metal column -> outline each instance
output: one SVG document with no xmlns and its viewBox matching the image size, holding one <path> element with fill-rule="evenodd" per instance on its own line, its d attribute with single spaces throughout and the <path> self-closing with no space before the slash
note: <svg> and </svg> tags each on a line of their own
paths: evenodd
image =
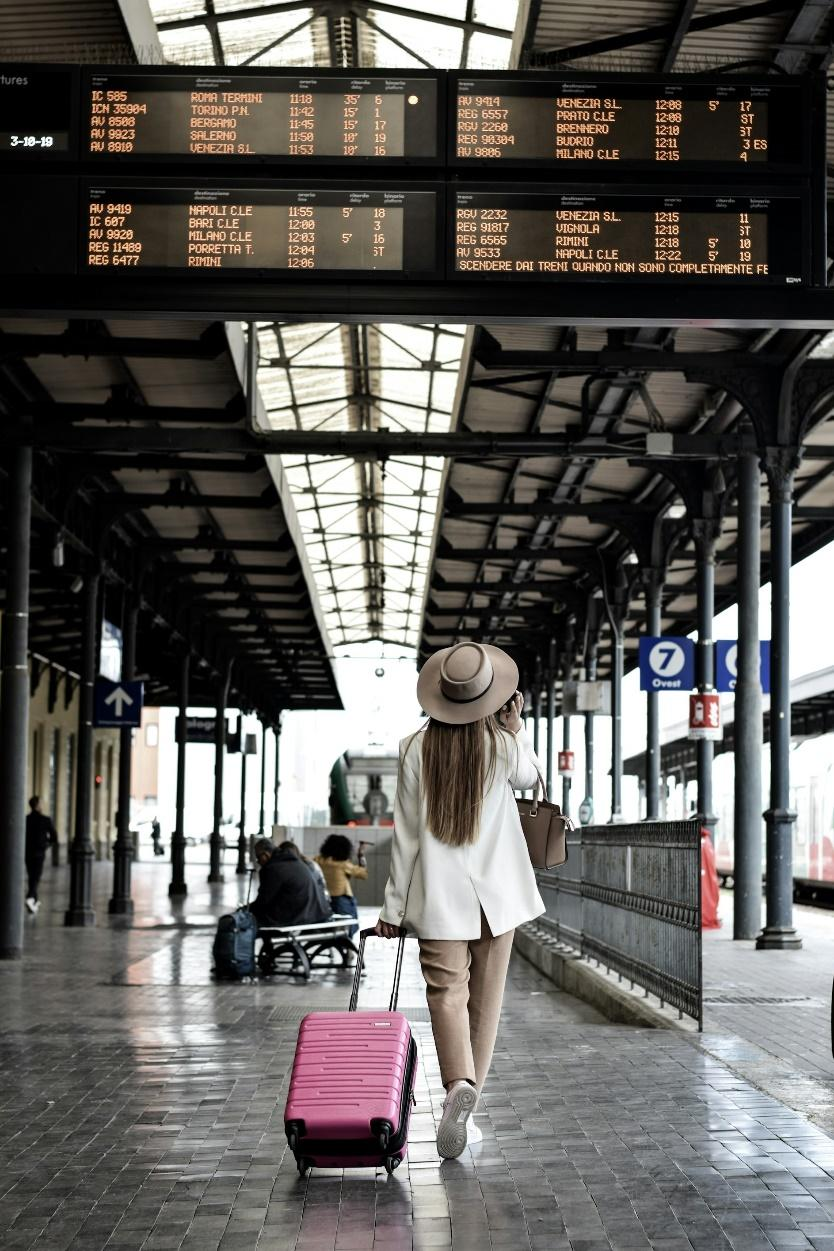
<svg viewBox="0 0 834 1251">
<path fill-rule="evenodd" d="M 279 800 L 280 778 L 280 739 L 282 730 L 280 713 L 277 722 L 274 728 L 274 744 L 275 748 L 274 771 L 274 791 L 273 814 L 273 825 L 277 825 L 279 820 Z"/>
<path fill-rule="evenodd" d="M 612 632 L 611 708 L 612 727 L 611 786 L 612 801 L 610 823 L 618 823 L 622 821 L 622 781 L 623 761 L 622 738 L 622 687 L 624 662 L 623 641 L 623 625 L 618 616 L 612 615 L 610 623 Z"/>
<path fill-rule="evenodd" d="M 69 855 L 71 870 L 69 906 L 65 914 L 65 925 L 77 927 L 94 925 L 96 920 L 91 900 L 93 849 L 91 837 L 91 784 L 93 739 L 94 686 L 98 663 L 98 599 L 100 572 L 96 570 L 85 575 L 83 591 L 84 599 L 82 633 L 81 677 L 79 695 L 79 711 L 76 750 L 76 783 L 75 832 Z"/>
<path fill-rule="evenodd" d="M 659 708 L 659 695 L 657 691 L 648 691 L 646 695 L 647 729 L 645 776 L 646 820 L 658 820 L 660 815 L 660 783 L 661 761 Z M 651 637 L 660 636 L 662 629 L 662 575 L 657 569 L 644 569 L 643 579 L 646 613 L 646 634 Z"/>
<path fill-rule="evenodd" d="M 218 681 L 218 689 L 215 720 L 215 766 L 214 789 L 214 817 L 213 828 L 210 839 L 210 863 L 209 882 L 224 882 L 224 876 L 222 872 L 223 836 L 221 829 L 223 810 L 223 779 L 226 748 L 226 725 L 225 714 L 231 675 L 231 662 L 227 662 L 222 676 Z"/>
<path fill-rule="evenodd" d="M 790 757 L 791 723 L 789 662 L 789 627 L 792 497 L 795 463 L 791 449 L 771 448 L 765 466 L 768 475 L 771 535 L 771 615 L 770 722 L 770 806 L 765 815 L 767 827 L 766 870 L 766 924 L 755 942 L 758 949 L 797 948 L 803 944 L 793 925 L 792 835 L 796 814 L 790 808 Z"/>
<path fill-rule="evenodd" d="M 8 581 L 3 616 L 0 686 L 0 882 L 0 959 L 20 959 L 23 950 L 25 830 L 29 703 L 28 642 L 30 558 L 32 447 L 19 447 L 13 452 L 8 492 Z"/>
<path fill-rule="evenodd" d="M 696 551 L 697 621 L 698 638 L 696 648 L 696 685 L 700 693 L 714 692 L 714 646 L 713 637 L 715 554 L 715 530 L 713 521 L 695 520 L 693 524 Z M 712 740 L 700 739 L 696 742 L 698 819 L 713 839 L 717 818 L 713 811 L 713 771 L 714 745 Z"/>
<path fill-rule="evenodd" d="M 246 811 L 246 790 L 247 768 L 246 737 L 244 733 L 243 716 L 242 711 L 239 716 L 239 738 L 241 758 L 241 774 L 240 813 L 238 847 L 238 856 L 236 868 L 236 874 L 244 874 L 248 872 L 247 857 L 247 840 L 245 831 Z"/>
<path fill-rule="evenodd" d="M 171 840 L 171 857 L 172 873 L 168 891 L 169 897 L 182 897 L 187 895 L 187 884 L 185 878 L 185 845 L 184 822 L 186 771 L 187 727 L 187 709 L 189 701 L 190 673 L 191 654 L 186 651 L 181 659 L 179 691 L 179 714 L 177 720 L 177 764 L 175 828 Z"/>
<path fill-rule="evenodd" d="M 551 641 L 547 677 L 546 730 L 547 753 L 546 760 L 546 787 L 548 796 L 553 794 L 553 765 L 555 729 L 555 718 L 556 658 L 554 641 Z"/>
<path fill-rule="evenodd" d="M 759 460 L 755 453 L 744 453 L 738 459 L 738 531 L 737 546 L 738 642 L 734 729 L 734 806 L 733 939 L 751 939 L 757 936 L 761 927 L 762 865 L 761 764 L 763 735 L 760 675 L 759 614 L 761 502 Z"/>
<path fill-rule="evenodd" d="M 532 698 L 533 736 L 533 745 L 534 753 L 538 756 L 540 744 L 541 697 L 541 677 L 539 673 L 536 677 L 534 684 Z"/>
<path fill-rule="evenodd" d="M 265 802 L 266 780 L 266 723 L 262 719 L 261 724 L 261 764 L 260 797 L 259 822 L 258 837 L 262 839 L 265 835 Z"/>
<path fill-rule="evenodd" d="M 562 812 L 566 815 L 570 815 L 570 794 L 572 777 L 567 774 L 563 774 L 562 781 Z M 569 715 L 565 712 L 563 706 L 563 738 L 562 742 L 563 750 L 568 751 L 571 746 L 571 720 Z"/>
<path fill-rule="evenodd" d="M 113 893 L 108 905 L 109 914 L 132 915 L 135 908 L 131 896 L 131 874 L 134 851 L 132 833 L 130 827 L 130 801 L 133 727 L 122 727 L 119 732 L 119 749 L 117 833 L 113 848 Z M 125 601 L 123 628 L 121 673 L 122 681 L 132 681 L 135 675 L 136 642 L 139 606 L 135 599 Z"/>
<path fill-rule="evenodd" d="M 584 715 L 585 767 L 585 793 L 584 798 L 590 802 L 591 810 L 591 820 L 593 816 L 594 782 L 595 726 L 595 714 L 587 711 Z M 585 676 L 587 681 L 597 681 L 597 662 L 598 640 L 595 632 L 589 634 L 586 652 L 585 669 Z"/>
</svg>

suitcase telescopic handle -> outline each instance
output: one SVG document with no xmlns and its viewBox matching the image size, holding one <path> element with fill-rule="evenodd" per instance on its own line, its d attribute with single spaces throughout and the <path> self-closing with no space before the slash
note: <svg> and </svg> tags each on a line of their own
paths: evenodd
<svg viewBox="0 0 834 1251">
<path fill-rule="evenodd" d="M 364 958 L 364 951 L 366 939 L 377 934 L 375 928 L 368 928 L 360 931 L 360 939 L 351 996 L 348 1011 L 356 1011 L 358 999 L 360 981 Z M 393 987 L 389 1004 L 389 1011 L 396 1011 L 403 960 L 406 930 L 401 927 L 398 943 Z"/>
</svg>

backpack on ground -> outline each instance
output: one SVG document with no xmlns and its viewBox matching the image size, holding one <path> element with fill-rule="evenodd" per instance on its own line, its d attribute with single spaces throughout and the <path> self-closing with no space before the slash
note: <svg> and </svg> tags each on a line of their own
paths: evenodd
<svg viewBox="0 0 834 1251">
<path fill-rule="evenodd" d="M 217 978 L 236 979 L 255 976 L 255 941 L 257 934 L 257 921 L 247 907 L 240 907 L 233 913 L 220 917 L 213 946 L 214 973 Z"/>
</svg>

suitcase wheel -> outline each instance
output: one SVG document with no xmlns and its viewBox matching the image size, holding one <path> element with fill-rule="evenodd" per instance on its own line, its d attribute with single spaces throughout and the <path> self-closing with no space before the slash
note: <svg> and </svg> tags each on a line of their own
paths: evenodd
<svg viewBox="0 0 834 1251">
<path fill-rule="evenodd" d="M 401 1162 L 401 1159 L 398 1155 L 397 1157 L 387 1156 L 384 1162 L 385 1169 L 387 1174 L 390 1175 L 394 1172 Z"/>
<path fill-rule="evenodd" d="M 308 1172 L 312 1167 L 312 1162 L 305 1157 L 297 1158 L 297 1167 L 300 1178 L 305 1178 Z"/>
</svg>

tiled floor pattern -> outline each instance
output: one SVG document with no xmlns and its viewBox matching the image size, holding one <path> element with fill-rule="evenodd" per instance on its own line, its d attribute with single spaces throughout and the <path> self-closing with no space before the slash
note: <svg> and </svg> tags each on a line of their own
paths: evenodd
<svg viewBox="0 0 834 1251">
<path fill-rule="evenodd" d="M 284 982 L 214 986 L 208 977 L 212 917 L 235 901 L 237 884 L 208 889 L 196 867 L 188 905 L 172 914 L 166 898 L 164 865 L 137 865 L 136 895 L 143 917 L 155 912 L 160 928 L 111 929 L 106 919 L 107 865 L 96 866 L 95 882 L 101 909 L 98 929 L 68 932 L 61 927 L 66 871 L 52 871 L 43 910 L 29 930 L 29 955 L 22 965 L 0 965 L 0 1248 L 9 1249 L 140 1251 L 189 1248 L 199 1251 L 408 1251 L 429 1248 L 567 1251 L 637 1250 L 764 1251 L 800 1248 L 834 1251 L 834 1140 L 694 1046 L 690 1036 L 607 1024 L 592 1009 L 562 994 L 519 959 L 513 964 L 495 1065 L 478 1116 L 484 1143 L 454 1162 L 439 1163 L 433 1141 L 440 1096 L 430 1028 L 414 1011 L 421 1061 L 409 1160 L 392 1178 L 369 1170 L 317 1171 L 300 1182 L 282 1132 L 283 1100 L 300 1011 L 344 1003 L 349 976 L 333 971 L 306 986 Z M 377 942 L 363 989 L 366 1004 L 383 1003 L 393 952 Z M 409 947 L 401 1005 L 407 1012 L 425 1006 L 414 951 Z M 183 918 L 206 918 L 189 928 Z"/>
<path fill-rule="evenodd" d="M 756 951 L 754 942 L 732 940 L 732 891 L 723 891 L 720 904 L 721 929 L 704 932 L 705 1029 L 711 1033 L 733 1034 L 764 1048 L 794 1070 L 812 1078 L 834 1079 L 834 1058 L 831 1045 L 831 997 L 834 974 L 834 911 L 798 905 L 794 910 L 794 923 L 803 940 L 802 949 L 772 952 Z M 782 1003 L 714 1003 L 718 997 L 738 998 L 747 997 L 786 1000 Z"/>
</svg>

